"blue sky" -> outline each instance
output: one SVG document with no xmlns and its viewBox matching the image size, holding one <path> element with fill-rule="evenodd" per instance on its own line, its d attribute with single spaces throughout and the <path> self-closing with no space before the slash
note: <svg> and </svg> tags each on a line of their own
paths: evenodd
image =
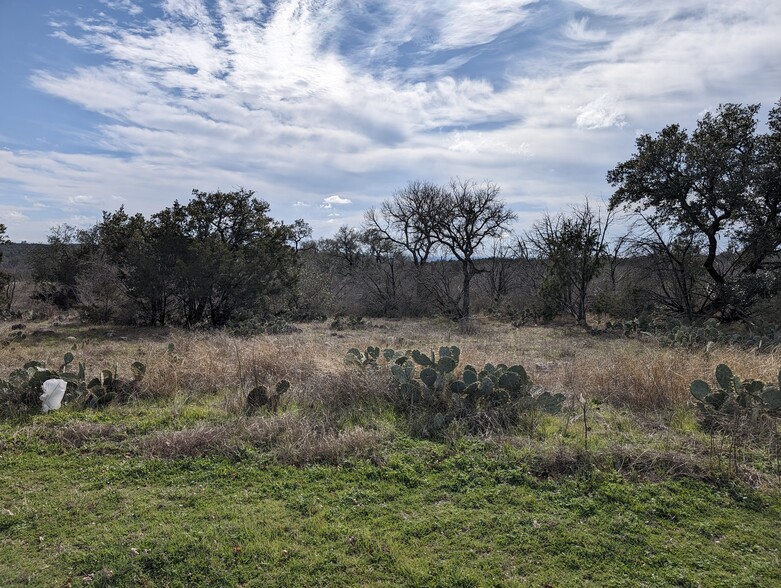
<svg viewBox="0 0 781 588">
<path fill-rule="evenodd" d="M 53 224 L 92 225 L 104 210 L 153 213 L 199 190 L 250 188 L 270 203 L 272 216 L 288 221 L 304 217 L 322 237 L 344 224 L 359 225 L 364 212 L 413 179 L 445 182 L 453 176 L 498 182 L 507 203 L 519 213 L 518 229 L 526 228 L 545 211 L 556 212 L 584 199 L 608 198 L 605 171 L 631 155 L 638 132 L 655 132 L 673 121 L 691 128 L 702 113 L 725 102 L 762 103 L 762 118 L 781 95 L 781 2 L 760 0 L 585 0 L 575 1 L 489 0 L 0 0 L 0 218 L 12 240 L 43 241 Z"/>
</svg>

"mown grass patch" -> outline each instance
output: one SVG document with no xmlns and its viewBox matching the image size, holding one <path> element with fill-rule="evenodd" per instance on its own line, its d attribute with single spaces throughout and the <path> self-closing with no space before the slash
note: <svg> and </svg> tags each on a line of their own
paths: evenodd
<svg viewBox="0 0 781 588">
<path fill-rule="evenodd" d="M 773 585 L 781 582 L 781 497 L 773 490 L 759 491 L 731 483 L 722 486 L 691 480 L 670 480 L 657 483 L 632 481 L 604 471 L 540 479 L 511 451 L 497 451 L 493 444 L 471 439 L 448 445 L 399 437 L 386 448 L 381 465 L 358 459 L 344 461 L 341 465 L 281 466 L 249 459 L 233 461 L 217 458 L 159 460 L 125 455 L 97 455 L 43 445 L 4 450 L 0 459 L 0 530 L 0 585 L 185 586 L 207 585 L 246 586 L 396 586 L 541 586 Z"/>
</svg>

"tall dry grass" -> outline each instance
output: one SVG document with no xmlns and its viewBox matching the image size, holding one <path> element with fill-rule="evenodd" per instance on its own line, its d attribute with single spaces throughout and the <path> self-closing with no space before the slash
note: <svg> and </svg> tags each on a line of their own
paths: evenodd
<svg viewBox="0 0 781 588">
<path fill-rule="evenodd" d="M 672 410 L 693 402 L 688 388 L 693 380 L 698 379 L 714 382 L 715 367 L 721 363 L 727 363 L 740 377 L 760 379 L 764 381 L 775 380 L 781 367 L 781 355 L 777 353 L 759 353 L 736 348 L 725 347 L 713 349 L 709 352 L 702 350 L 685 350 L 662 347 L 653 342 L 643 343 L 632 341 L 611 341 L 576 353 L 564 370 L 562 386 L 572 393 L 636 411 L 655 411 Z"/>
<path fill-rule="evenodd" d="M 481 366 L 486 362 L 524 365 L 535 383 L 551 391 L 594 399 L 641 412 L 674 409 L 690 402 L 689 383 L 696 378 L 712 380 L 716 365 L 726 363 L 742 378 L 775 379 L 781 366 L 781 352 L 765 353 L 722 346 L 708 351 L 665 348 L 651 340 L 601 339 L 569 327 L 516 327 L 487 319 L 476 319 L 474 334 L 462 334 L 457 323 L 441 319 L 421 320 L 375 321 L 362 330 L 333 332 L 326 323 L 303 324 L 301 333 L 240 339 L 221 332 L 190 332 L 175 330 L 126 330 L 127 340 L 103 338 L 102 333 L 75 328 L 38 341 L 30 335 L 26 340 L 6 346 L 0 354 L 0 377 L 34 358 L 58 369 L 64 353 L 72 350 L 77 360 L 86 363 L 88 375 L 116 365 L 121 377 L 131 377 L 130 363 L 141 360 L 148 368 L 138 396 L 144 398 L 200 397 L 212 394 L 224 394 L 226 412 L 237 414 L 248 391 L 258 385 L 272 386 L 282 378 L 292 383 L 287 400 L 314 417 L 331 422 L 340 420 L 345 412 L 371 417 L 389 388 L 388 374 L 361 372 L 344 364 L 345 353 L 352 347 L 363 349 L 370 345 L 401 350 L 418 349 L 429 352 L 443 345 L 457 345 L 462 349 L 461 363 Z M 0 325 L 0 339 L 10 334 L 10 324 Z"/>
</svg>

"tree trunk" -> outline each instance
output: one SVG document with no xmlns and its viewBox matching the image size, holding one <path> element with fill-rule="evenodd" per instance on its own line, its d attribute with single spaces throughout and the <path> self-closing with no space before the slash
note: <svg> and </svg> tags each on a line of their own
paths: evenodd
<svg viewBox="0 0 781 588">
<path fill-rule="evenodd" d="M 464 261 L 463 266 L 463 292 L 462 303 L 461 318 L 468 320 L 470 317 L 470 290 L 472 275 L 470 271 L 468 263 Z"/>
</svg>

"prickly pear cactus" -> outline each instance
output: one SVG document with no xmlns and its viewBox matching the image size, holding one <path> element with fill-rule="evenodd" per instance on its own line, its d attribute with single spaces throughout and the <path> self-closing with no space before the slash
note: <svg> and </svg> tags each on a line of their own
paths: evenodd
<svg viewBox="0 0 781 588">
<path fill-rule="evenodd" d="M 255 414 L 257 410 L 258 410 L 269 405 L 270 399 L 267 387 L 266 386 L 260 385 L 251 390 L 248 395 L 247 398 L 245 410 L 246 414 L 251 415 Z"/>
<path fill-rule="evenodd" d="M 723 413 L 732 413 L 737 407 L 754 409 L 767 413 L 775 413 L 781 410 L 781 371 L 777 383 L 765 383 L 760 380 L 750 379 L 743 380 L 734 374 L 726 364 L 720 364 L 715 371 L 715 378 L 718 386 L 714 389 L 706 382 L 699 379 L 693 381 L 690 385 L 690 392 L 701 408 Z"/>
<path fill-rule="evenodd" d="M 421 428 L 429 434 L 458 419 L 477 430 L 486 423 L 495 422 L 495 417 L 489 415 L 498 411 L 503 415 L 518 415 L 524 411 L 533 410 L 554 414 L 560 412 L 565 396 L 535 390 L 525 369 L 519 365 L 495 364 L 487 363 L 480 369 L 468 364 L 459 370 L 461 350 L 455 346 L 441 346 L 438 352 L 425 353 L 418 350 L 410 350 L 403 354 L 385 349 L 381 354 L 387 363 L 401 406 L 410 413 L 428 415 L 425 426 Z M 356 349 L 348 351 L 348 358 L 354 357 L 353 363 L 362 362 L 365 355 Z"/>
</svg>

